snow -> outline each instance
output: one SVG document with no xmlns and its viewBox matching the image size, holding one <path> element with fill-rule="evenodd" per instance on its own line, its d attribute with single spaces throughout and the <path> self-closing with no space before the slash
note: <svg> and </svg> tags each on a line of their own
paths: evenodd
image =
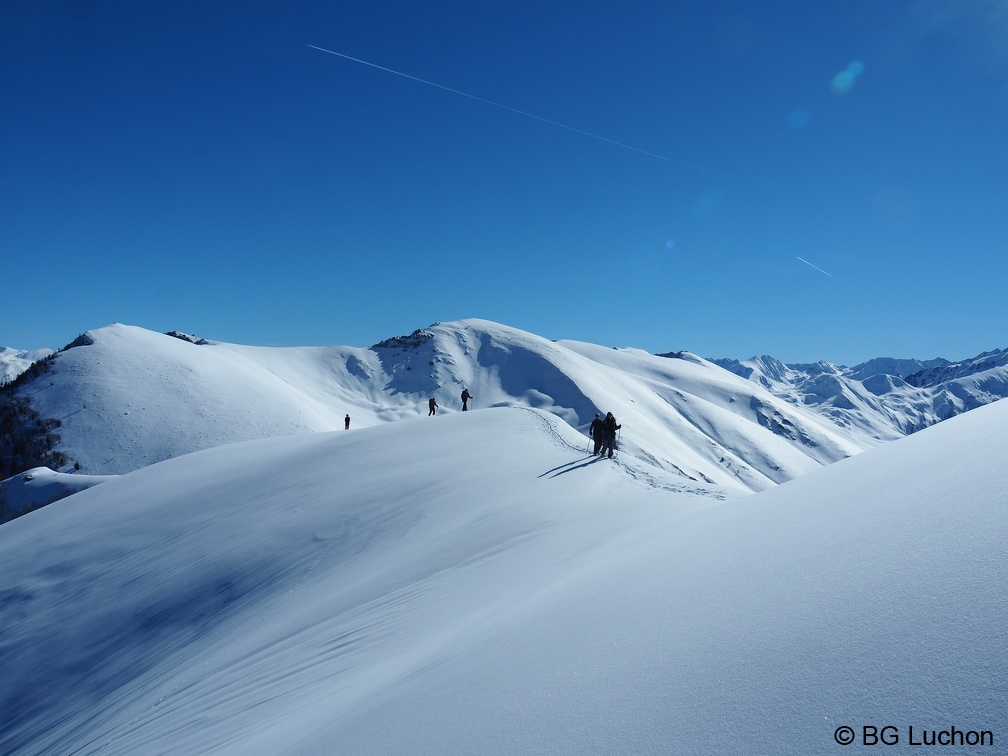
<svg viewBox="0 0 1008 756">
<path fill-rule="evenodd" d="M 458 411 L 462 388 L 472 391 L 475 407 L 520 406 L 544 409 L 585 432 L 596 411 L 613 411 L 622 426 L 626 450 L 660 470 L 676 472 L 686 479 L 749 492 L 765 489 L 876 445 L 872 437 L 848 432 L 813 412 L 772 395 L 769 391 L 690 354 L 674 360 L 631 349 L 614 350 L 576 342 L 556 342 L 492 322 L 472 319 L 434 325 L 410 337 L 367 348 L 341 347 L 266 348 L 213 342 L 204 345 L 120 324 L 88 332 L 90 344 L 62 352 L 40 387 L 31 389 L 32 407 L 43 417 L 60 419 L 61 450 L 87 474 L 120 474 L 179 455 L 236 441 L 343 429 L 344 417 L 350 413 L 354 430 L 426 415 L 428 397 L 436 397 L 444 413 Z"/>
<path fill-rule="evenodd" d="M 488 321 L 446 323 L 375 347 L 270 348 L 187 341 L 119 324 L 88 333 L 92 344 L 67 350 L 29 391 L 43 417 L 60 417 L 67 447 L 91 467 L 80 475 L 36 469 L 3 482 L 2 500 L 23 511 L 58 496 L 71 495 L 0 526 L 0 753 L 208 754 L 399 753 L 836 753 L 836 728 L 895 725 L 906 743 L 909 726 L 1008 732 L 1007 466 L 1008 402 L 998 401 L 881 447 L 692 354 L 671 359 L 577 342 L 554 342 Z M 613 410 L 624 426 L 625 443 L 614 461 L 587 455 L 585 429 L 596 409 Z M 476 396 L 474 412 L 454 412 L 463 385 Z M 426 417 L 427 396 L 438 396 L 444 412 Z"/>
<path fill-rule="evenodd" d="M 849 369 L 826 362 L 803 365 L 786 365 L 771 357 L 765 356 L 742 361 L 718 360 L 716 364 L 764 387 L 777 397 L 810 408 L 860 438 L 890 441 L 977 407 L 1008 396 L 1008 350 L 993 350 L 955 364 L 943 359 L 921 361 L 916 359 L 876 358 Z"/>
<path fill-rule="evenodd" d="M 961 727 L 1007 733 L 1008 618 L 1005 438 L 1008 403 L 998 402 L 752 496 L 696 486 L 624 452 L 614 462 L 585 455 L 582 434 L 551 413 L 512 406 L 383 423 L 361 430 L 296 435 L 234 444 L 182 456 L 117 477 L 0 527 L 0 570 L 5 577 L 0 615 L 0 701 L 7 719 L 0 738 L 3 753 L 602 753 L 834 753 L 837 726 Z"/>
<path fill-rule="evenodd" d="M 115 476 L 82 475 L 56 472 L 44 467 L 38 467 L 29 470 L 0 482 L 0 523 L 5 522 L 65 497 L 111 479 Z"/>
<path fill-rule="evenodd" d="M 0 385 L 13 380 L 30 366 L 34 362 L 45 358 L 54 352 L 50 349 L 20 350 L 9 347 L 0 347 Z"/>
</svg>

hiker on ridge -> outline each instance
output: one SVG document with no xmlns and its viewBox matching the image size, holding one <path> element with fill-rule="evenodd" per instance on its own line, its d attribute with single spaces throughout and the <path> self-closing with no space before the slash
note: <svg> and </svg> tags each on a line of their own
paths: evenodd
<svg viewBox="0 0 1008 756">
<path fill-rule="evenodd" d="M 468 402 L 472 397 L 472 396 L 466 387 L 461 394 L 462 407 L 461 405 L 461 411 L 468 411 Z"/>
<path fill-rule="evenodd" d="M 600 413 L 596 412 L 595 417 L 589 428 L 589 436 L 594 442 L 593 456 L 597 456 L 600 452 L 603 441 L 603 421 L 601 418 Z"/>
<path fill-rule="evenodd" d="M 429 398 L 429 416 L 436 415 L 436 412 L 438 405 L 435 398 Z"/>
<path fill-rule="evenodd" d="M 601 452 L 604 456 L 608 448 L 608 458 L 612 458 L 616 439 L 616 431 L 622 427 L 618 424 L 612 412 L 608 412 L 603 423 L 603 444 Z"/>
</svg>

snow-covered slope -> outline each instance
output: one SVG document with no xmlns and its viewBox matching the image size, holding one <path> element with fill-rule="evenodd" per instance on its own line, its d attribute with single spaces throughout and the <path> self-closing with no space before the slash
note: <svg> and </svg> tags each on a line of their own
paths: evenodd
<svg viewBox="0 0 1008 756">
<path fill-rule="evenodd" d="M 0 385 L 12 381 L 23 372 L 34 362 L 45 358 L 53 353 L 51 349 L 25 350 L 19 350 L 9 347 L 0 347 Z"/>
<path fill-rule="evenodd" d="M 475 395 L 475 407 L 522 406 L 544 409 L 585 433 L 596 411 L 613 411 L 623 426 L 623 449 L 661 470 L 677 472 L 684 480 L 750 491 L 760 490 L 857 453 L 873 442 L 846 432 L 811 412 L 773 396 L 769 391 L 690 354 L 671 360 L 633 349 L 611 349 L 575 342 L 555 342 L 489 321 L 468 320 L 439 324 L 371 347 L 265 348 L 213 342 L 201 344 L 120 324 L 88 332 L 83 344 L 60 353 L 49 371 L 21 389 L 41 417 L 59 419 L 62 451 L 90 474 L 121 473 L 182 454 L 241 440 L 341 429 L 348 413 L 354 429 L 427 414 L 427 399 L 434 396 L 445 413 L 457 412 L 465 386 Z"/>
<path fill-rule="evenodd" d="M 682 489 L 682 478 L 623 453 L 616 462 L 585 455 L 582 435 L 553 414 L 512 407 L 381 424 L 360 431 L 302 435 L 229 445 L 169 460 L 110 480 L 0 527 L 0 661 L 0 752 L 14 754 L 626 753 L 834 754 L 836 728 L 891 725 L 907 743 L 908 728 L 990 732 L 1000 740 L 1008 730 L 1008 581 L 1008 468 L 1004 467 L 1008 402 L 999 402 L 750 497 L 708 496 Z M 611 375 L 627 382 L 645 380 L 627 368 Z M 595 349 L 562 347 L 569 360 Z M 705 365 L 686 360 L 685 376 Z"/>
<path fill-rule="evenodd" d="M 0 482 L 0 523 L 4 523 L 78 492 L 112 479 L 114 476 L 72 474 L 57 472 L 45 467 L 31 469 Z"/>
<path fill-rule="evenodd" d="M 717 364 L 766 388 L 777 397 L 813 409 L 840 426 L 869 439 L 884 441 L 898 438 L 959 414 L 1008 396 L 1008 350 L 995 350 L 958 363 L 938 359 L 925 361 L 888 358 L 877 358 L 851 368 L 825 363 L 787 365 L 767 355 L 741 361 L 716 359 Z"/>
</svg>

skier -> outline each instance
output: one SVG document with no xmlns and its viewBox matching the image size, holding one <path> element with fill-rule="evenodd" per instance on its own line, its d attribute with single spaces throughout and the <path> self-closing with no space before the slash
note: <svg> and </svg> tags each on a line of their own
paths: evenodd
<svg viewBox="0 0 1008 756">
<path fill-rule="evenodd" d="M 437 401 L 433 397 L 429 399 L 429 416 L 436 415 L 436 410 L 438 406 Z"/>
<path fill-rule="evenodd" d="M 348 413 L 345 418 L 345 430 L 349 430 L 350 428 L 350 416 Z"/>
<path fill-rule="evenodd" d="M 601 451 L 604 456 L 608 448 L 608 458 L 612 458 L 616 439 L 616 431 L 622 427 L 617 422 L 612 412 L 607 412 L 603 425 L 603 443 Z"/>
<path fill-rule="evenodd" d="M 468 411 L 468 402 L 472 397 L 472 396 L 466 387 L 462 392 L 461 397 L 462 404 L 461 411 Z"/>
<path fill-rule="evenodd" d="M 597 456 L 599 454 L 603 441 L 603 421 L 601 418 L 600 413 L 596 412 L 595 417 L 589 428 L 589 437 L 593 439 L 594 445 L 593 456 Z"/>
</svg>

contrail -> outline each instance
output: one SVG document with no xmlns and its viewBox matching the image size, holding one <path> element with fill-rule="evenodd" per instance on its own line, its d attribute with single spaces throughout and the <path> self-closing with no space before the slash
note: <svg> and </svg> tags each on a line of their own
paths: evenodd
<svg viewBox="0 0 1008 756">
<path fill-rule="evenodd" d="M 846 286 L 850 286 L 846 282 L 842 281 L 826 271 L 818 267 L 799 256 L 796 256 L 798 260 L 833 279 Z"/>
<path fill-rule="evenodd" d="M 338 52 L 308 44 L 309 47 L 332 55 L 399 76 L 461 96 L 545 123 L 557 127 L 670 163 L 689 168 L 710 173 L 718 174 L 718 171 L 677 160 L 641 149 L 628 144 L 617 141 L 524 111 L 427 80 Z"/>
</svg>

